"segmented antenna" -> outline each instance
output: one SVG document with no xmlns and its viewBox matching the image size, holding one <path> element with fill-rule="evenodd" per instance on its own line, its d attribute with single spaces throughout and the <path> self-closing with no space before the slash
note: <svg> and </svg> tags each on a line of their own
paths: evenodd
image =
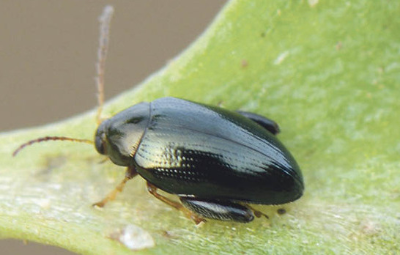
<svg viewBox="0 0 400 255">
<path fill-rule="evenodd" d="M 22 149 L 35 143 L 38 143 L 48 141 L 66 141 L 79 142 L 91 144 L 94 144 L 94 142 L 90 140 L 84 139 L 79 139 L 66 137 L 50 136 L 45 136 L 47 137 L 42 137 L 35 139 L 29 141 L 19 146 L 13 153 L 13 157 L 15 157 Z"/>
<path fill-rule="evenodd" d="M 97 92 L 98 106 L 97 114 L 96 118 L 99 126 L 102 121 L 101 116 L 104 100 L 104 81 L 105 63 L 108 49 L 109 39 L 110 25 L 112 17 L 114 12 L 114 8 L 110 5 L 109 5 L 104 8 L 102 15 L 99 17 L 100 27 L 100 33 L 98 53 L 98 60 L 96 66 L 97 75 L 96 80 L 97 89 L 98 93 Z"/>
</svg>

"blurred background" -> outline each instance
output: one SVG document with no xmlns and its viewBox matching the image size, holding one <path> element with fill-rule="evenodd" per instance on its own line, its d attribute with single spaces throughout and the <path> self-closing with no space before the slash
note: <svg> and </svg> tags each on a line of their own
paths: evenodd
<svg viewBox="0 0 400 255">
<path fill-rule="evenodd" d="M 171 59 L 183 50 L 203 32 L 226 2 L 221 0 L 188 1 L 184 0 L 164 1 L 149 0 L 113 1 L 39 0 L 30 1 L 22 0 L 0 0 L 0 132 L 36 126 L 58 121 L 92 109 L 96 107 L 95 67 L 99 34 L 98 18 L 106 4 L 114 5 L 115 11 L 111 26 L 110 44 L 106 67 L 105 90 L 107 100 L 127 89 L 131 88 L 162 67 Z M 25 244 L 20 240 L 0 240 L 0 254 L 74 254 L 59 248 L 30 243 Z"/>
</svg>

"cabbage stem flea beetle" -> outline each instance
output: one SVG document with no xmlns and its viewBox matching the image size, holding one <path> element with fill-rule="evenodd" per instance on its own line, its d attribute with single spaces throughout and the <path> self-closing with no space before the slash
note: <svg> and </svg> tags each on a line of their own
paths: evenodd
<svg viewBox="0 0 400 255">
<path fill-rule="evenodd" d="M 249 206 L 249 204 L 281 204 L 293 201 L 301 197 L 304 189 L 303 177 L 297 163 L 290 153 L 276 137 L 279 130 L 278 126 L 274 121 L 252 113 L 231 111 L 221 108 L 171 97 L 167 97 L 148 102 L 142 102 L 122 111 L 111 118 L 101 121 L 95 134 L 95 148 L 99 153 L 107 156 L 114 164 L 127 167 L 125 178 L 107 197 L 94 205 L 101 207 L 114 198 L 123 188 L 129 179 L 139 175 L 147 181 L 148 191 L 158 199 L 179 210 L 198 224 L 206 218 L 221 220 L 230 220 L 238 222 L 249 222 L 263 214 Z M 27 145 L 44 140 L 74 140 L 62 137 L 48 137 L 30 141 L 20 146 L 16 152 Z M 158 189 L 179 196 L 180 202 L 173 201 L 157 192 Z M 99 91 L 102 91 L 103 67 L 99 67 L 98 72 Z M 100 62 L 104 63 L 105 54 L 101 55 Z"/>
</svg>

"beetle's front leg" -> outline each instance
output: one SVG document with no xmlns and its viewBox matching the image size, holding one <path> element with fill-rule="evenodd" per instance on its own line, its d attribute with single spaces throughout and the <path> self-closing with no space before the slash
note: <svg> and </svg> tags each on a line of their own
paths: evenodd
<svg viewBox="0 0 400 255">
<path fill-rule="evenodd" d="M 126 182 L 133 178 L 133 177 L 137 175 L 137 173 L 134 167 L 132 166 L 133 167 L 128 167 L 126 172 L 125 177 L 120 184 L 103 199 L 102 200 L 98 202 L 93 204 L 93 206 L 102 207 L 104 207 L 106 203 L 115 199 L 117 195 L 118 194 L 123 191 L 123 189 L 125 186 Z"/>
<path fill-rule="evenodd" d="M 177 202 L 171 200 L 157 193 L 157 187 L 152 184 L 148 182 L 147 183 L 147 188 L 150 194 L 151 194 L 158 199 L 167 204 L 171 206 L 184 213 L 186 217 L 193 220 L 196 224 L 197 225 L 201 223 L 201 222 L 205 222 L 205 219 L 202 218 L 198 216 L 194 213 L 186 208 L 181 204 Z"/>
</svg>

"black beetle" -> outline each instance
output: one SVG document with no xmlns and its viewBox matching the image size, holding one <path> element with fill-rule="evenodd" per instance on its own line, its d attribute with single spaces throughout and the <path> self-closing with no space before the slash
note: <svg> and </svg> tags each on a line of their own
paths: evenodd
<svg viewBox="0 0 400 255">
<path fill-rule="evenodd" d="M 274 121 L 253 113 L 239 111 L 235 112 L 220 108 L 171 97 L 167 97 L 148 102 L 142 102 L 122 111 L 114 116 L 101 122 L 95 134 L 95 147 L 100 154 L 107 155 L 114 164 L 127 167 L 125 179 L 106 198 L 93 205 L 102 207 L 122 190 L 127 181 L 139 174 L 147 181 L 148 191 L 157 198 L 183 212 L 198 224 L 206 218 L 244 222 L 250 222 L 257 216 L 266 215 L 250 207 L 249 204 L 281 204 L 293 201 L 301 197 L 304 189 L 303 177 L 296 162 L 290 153 L 275 136 L 279 131 L 279 127 Z M 51 140 L 65 140 L 94 143 L 88 140 L 63 137 L 42 137 L 23 144 L 14 152 L 15 156 L 22 148 L 33 143 Z M 157 188 L 180 197 L 181 204 L 157 193 Z"/>
<path fill-rule="evenodd" d="M 95 137 L 95 146 L 98 152 L 108 156 L 114 164 L 128 167 L 126 177 L 119 187 L 105 199 L 95 205 L 102 206 L 109 200 L 113 199 L 118 191 L 121 191 L 126 181 L 138 174 L 146 180 L 149 192 L 166 203 L 182 211 L 197 223 L 203 220 L 195 215 L 191 211 L 202 217 L 223 220 L 231 220 L 239 222 L 249 222 L 260 213 L 247 205 L 248 203 L 259 204 L 281 204 L 293 201 L 301 197 L 304 189 L 302 174 L 296 162 L 290 153 L 275 136 L 279 132 L 278 125 L 273 121 L 258 115 L 246 112 L 234 112 L 220 108 L 176 98 L 168 97 L 155 100 L 149 103 L 145 102 L 137 104 L 102 122 L 98 128 Z M 157 193 L 157 188 L 178 196 L 182 204 L 173 201 Z"/>
<path fill-rule="evenodd" d="M 139 103 L 104 121 L 100 118 L 103 101 L 104 66 L 108 43 L 109 25 L 112 14 L 112 7 L 106 7 L 101 18 L 101 32 L 97 70 L 97 81 L 99 106 L 97 116 L 99 126 L 95 135 L 95 147 L 98 152 L 108 156 L 114 164 L 128 167 L 125 178 L 107 197 L 94 205 L 101 207 L 121 192 L 126 182 L 138 174 L 146 180 L 149 192 L 157 198 L 183 212 L 198 224 L 206 218 L 248 222 L 261 215 L 268 216 L 250 207 L 249 204 L 281 204 L 293 201 L 301 197 L 304 189 L 302 174 L 296 162 L 290 153 L 275 136 L 280 130 L 274 121 L 253 113 L 243 112 L 234 112 L 221 108 L 170 97 L 157 99 L 149 103 Z M 39 138 L 26 142 L 14 151 L 14 156 L 23 148 L 34 143 L 52 140 L 63 140 L 94 143 L 90 140 L 51 136 Z M 180 197 L 181 204 L 157 193 L 157 188 Z"/>
</svg>

